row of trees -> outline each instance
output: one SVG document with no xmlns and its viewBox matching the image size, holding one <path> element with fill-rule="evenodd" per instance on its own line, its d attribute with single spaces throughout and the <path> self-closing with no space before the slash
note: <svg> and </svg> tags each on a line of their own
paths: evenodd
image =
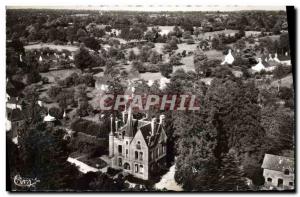
<svg viewBox="0 0 300 197">
<path fill-rule="evenodd" d="M 14 34 L 18 37 L 25 37 L 29 40 L 35 40 L 52 41 L 56 40 L 65 41 L 82 41 L 81 38 L 92 36 L 102 37 L 106 32 L 110 32 L 112 28 L 118 29 L 122 29 L 122 37 L 130 39 L 140 39 L 146 31 L 145 27 L 149 24 L 156 26 L 179 26 L 184 30 L 194 34 L 194 26 L 199 27 L 203 27 L 203 31 L 213 31 L 225 29 L 238 29 L 242 27 L 247 30 L 259 30 L 264 29 L 268 31 L 278 32 L 279 30 L 287 28 L 286 15 L 283 11 L 274 12 L 270 11 L 248 12 L 228 12 L 221 16 L 222 13 L 213 13 L 210 15 L 201 12 L 173 13 L 160 13 L 155 17 L 148 17 L 154 13 L 145 13 L 115 12 L 105 12 L 101 15 L 94 11 L 69 11 L 62 13 L 62 10 L 47 10 L 47 15 L 41 15 L 42 10 L 7 10 L 7 31 L 9 39 Z M 100 28 L 95 24 L 106 24 L 108 28 Z M 89 17 L 77 17 L 76 14 L 81 14 L 84 13 Z M 167 17 L 166 15 L 177 16 L 175 17 Z M 195 35 L 198 34 L 196 30 Z"/>
<path fill-rule="evenodd" d="M 254 185 L 258 186 L 264 183 L 261 167 L 262 160 L 265 153 L 290 156 L 288 153 L 294 149 L 294 125 L 293 113 L 287 108 L 279 107 L 274 103 L 270 103 L 266 106 L 261 107 L 259 97 L 262 91 L 257 89 L 254 83 L 250 81 L 242 81 L 242 78 L 235 78 L 229 69 L 224 67 L 222 71 L 225 74 L 216 75 L 208 90 L 200 81 L 197 73 L 186 73 L 182 70 L 178 70 L 172 75 L 171 82 L 166 89 L 173 94 L 195 94 L 199 100 L 200 111 L 188 112 L 177 111 L 172 113 L 173 128 L 171 130 L 176 140 L 175 146 L 177 153 L 176 167 L 177 167 L 175 178 L 178 183 L 182 184 L 184 189 L 190 191 L 241 191 L 250 190 L 248 183 L 248 178 L 252 180 Z M 207 63 L 205 56 L 201 55 L 195 58 L 196 64 Z M 274 97 L 280 97 L 280 94 Z M 288 119 L 286 122 L 282 119 Z"/>
</svg>

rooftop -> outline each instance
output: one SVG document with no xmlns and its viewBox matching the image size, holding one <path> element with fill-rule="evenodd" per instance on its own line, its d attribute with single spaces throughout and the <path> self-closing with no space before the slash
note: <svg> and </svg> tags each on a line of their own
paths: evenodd
<svg viewBox="0 0 300 197">
<path fill-rule="evenodd" d="M 286 169 L 288 169 L 290 172 L 294 173 L 294 158 L 281 156 L 269 154 L 265 154 L 264 160 L 263 161 L 262 168 L 277 171 L 282 171 L 282 172 Z"/>
</svg>

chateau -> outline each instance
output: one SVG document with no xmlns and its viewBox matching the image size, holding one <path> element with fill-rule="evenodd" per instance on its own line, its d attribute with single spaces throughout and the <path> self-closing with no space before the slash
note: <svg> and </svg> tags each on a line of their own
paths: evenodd
<svg viewBox="0 0 300 197">
<path fill-rule="evenodd" d="M 159 167 L 165 165 L 166 151 L 166 145 L 167 137 L 164 128 L 164 115 L 160 115 L 159 123 L 156 118 L 152 118 L 151 121 L 144 119 L 138 120 L 133 118 L 131 106 L 130 108 L 129 106 L 128 113 L 124 111 L 122 115 L 122 120 L 115 120 L 115 122 L 111 116 L 111 131 L 109 135 L 109 157 L 111 158 L 111 162 L 110 166 L 115 169 L 122 169 L 126 173 L 131 174 L 136 177 L 145 180 L 150 179 L 153 174 L 158 171 Z"/>
</svg>

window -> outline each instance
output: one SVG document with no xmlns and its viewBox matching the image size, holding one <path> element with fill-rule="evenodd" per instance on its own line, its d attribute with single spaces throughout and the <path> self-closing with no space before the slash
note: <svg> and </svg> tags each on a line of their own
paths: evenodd
<svg viewBox="0 0 300 197">
<path fill-rule="evenodd" d="M 153 156 L 153 151 L 150 151 L 150 160 L 154 159 Z"/>
<path fill-rule="evenodd" d="M 278 179 L 278 185 L 276 186 L 281 187 L 283 186 L 283 179 Z"/>
<path fill-rule="evenodd" d="M 138 158 L 138 151 L 135 151 L 135 160 L 139 159 Z"/>
<path fill-rule="evenodd" d="M 136 147 L 136 148 L 140 150 L 141 148 L 140 140 L 139 142 L 138 140 Z"/>
<path fill-rule="evenodd" d="M 139 154 L 139 158 L 142 162 L 143 160 L 143 152 L 140 152 Z"/>
<path fill-rule="evenodd" d="M 160 153 L 159 148 L 157 148 L 157 157 L 159 157 Z"/>
<path fill-rule="evenodd" d="M 293 182 L 289 182 L 289 186 L 293 186 Z"/>
<path fill-rule="evenodd" d="M 289 170 L 287 169 L 285 169 L 284 172 L 285 175 L 289 175 Z"/>
<path fill-rule="evenodd" d="M 128 158 L 128 149 L 126 149 L 126 158 Z"/>
<path fill-rule="evenodd" d="M 128 145 L 128 141 L 126 141 L 126 145 Z"/>
<path fill-rule="evenodd" d="M 120 166 L 122 166 L 122 158 L 118 158 L 119 167 Z"/>
<path fill-rule="evenodd" d="M 166 153 L 166 146 L 164 145 L 162 145 L 162 149 L 163 153 Z"/>
<path fill-rule="evenodd" d="M 138 164 L 135 164 L 135 173 L 138 173 L 139 171 L 139 169 Z"/>
<path fill-rule="evenodd" d="M 163 149 L 161 144 L 159 147 L 159 151 L 162 156 L 163 153 Z"/>
<path fill-rule="evenodd" d="M 139 171 L 142 175 L 144 172 L 143 165 L 140 165 L 139 167 L 140 169 Z"/>
<path fill-rule="evenodd" d="M 272 182 L 272 178 L 267 178 L 268 183 L 269 182 Z"/>
<path fill-rule="evenodd" d="M 130 170 L 130 165 L 127 163 L 124 164 L 124 169 L 129 170 Z"/>
<path fill-rule="evenodd" d="M 122 153 L 122 145 L 118 145 L 118 151 L 121 155 Z"/>
</svg>

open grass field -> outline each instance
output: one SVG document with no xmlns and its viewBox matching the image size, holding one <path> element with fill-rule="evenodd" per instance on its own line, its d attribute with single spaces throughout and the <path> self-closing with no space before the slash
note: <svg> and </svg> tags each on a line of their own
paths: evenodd
<svg viewBox="0 0 300 197">
<path fill-rule="evenodd" d="M 154 73 L 147 72 L 145 73 L 141 73 L 139 74 L 141 79 L 148 80 L 146 81 L 151 80 L 153 81 L 154 80 L 160 80 L 162 77 L 163 79 L 163 77 L 160 72 Z"/>
<path fill-rule="evenodd" d="M 189 44 L 185 43 L 181 43 L 177 45 L 178 47 L 178 49 L 174 52 L 177 53 L 182 53 L 185 49 L 187 52 L 196 50 L 197 46 L 197 44 Z"/>
<path fill-rule="evenodd" d="M 49 48 L 53 50 L 55 50 L 62 51 L 63 49 L 67 50 L 71 52 L 73 52 L 77 51 L 78 47 L 77 46 L 67 45 L 59 45 L 44 43 L 38 43 L 40 44 L 36 44 L 24 46 L 25 50 L 31 50 L 45 48 Z"/>
<path fill-rule="evenodd" d="M 285 77 L 281 79 L 280 78 L 281 83 L 280 86 L 283 87 L 288 87 L 288 88 L 292 87 L 293 83 L 293 76 L 291 75 L 289 75 Z M 271 86 L 276 87 L 278 87 L 278 84 L 279 80 L 276 80 L 272 82 L 271 85 Z"/>
<path fill-rule="evenodd" d="M 57 70 L 50 71 L 46 73 L 41 73 L 42 78 L 43 77 L 47 77 L 48 78 L 50 83 L 54 83 L 56 80 L 60 79 L 64 79 L 69 76 L 73 73 L 75 72 L 76 73 L 80 73 L 82 72 L 78 69 L 74 68 L 69 68 L 71 69 Z"/>
<path fill-rule="evenodd" d="M 252 36 L 259 35 L 262 33 L 259 31 L 245 31 L 245 36 L 248 37 L 252 35 Z"/>
<path fill-rule="evenodd" d="M 181 62 L 182 64 L 183 65 L 175 66 L 173 68 L 173 72 L 174 72 L 179 69 L 182 69 L 187 72 L 188 71 L 195 71 L 193 59 L 193 56 L 189 56 L 182 58 Z"/>
<path fill-rule="evenodd" d="M 222 51 L 212 50 L 207 51 L 203 52 L 207 55 L 208 59 L 218 59 L 222 60 L 224 59 L 224 55 L 223 55 Z"/>
<path fill-rule="evenodd" d="M 198 38 L 207 39 L 209 39 L 209 37 L 213 37 L 218 35 L 220 34 L 224 34 L 222 33 L 227 34 L 233 35 L 239 31 L 237 30 L 226 29 L 226 30 L 217 31 L 211 32 L 206 32 L 202 34 L 199 35 Z"/>
</svg>

